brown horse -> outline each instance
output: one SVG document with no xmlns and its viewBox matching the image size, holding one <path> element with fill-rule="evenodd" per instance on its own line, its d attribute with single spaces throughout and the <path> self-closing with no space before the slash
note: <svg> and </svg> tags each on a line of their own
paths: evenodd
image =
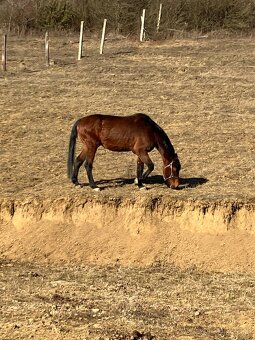
<svg viewBox="0 0 255 340">
<path fill-rule="evenodd" d="M 163 162 L 163 178 L 168 187 L 175 189 L 179 186 L 179 173 L 181 166 L 177 155 L 167 135 L 162 128 L 157 125 L 149 116 L 141 113 L 128 116 L 116 116 L 97 114 L 87 116 L 80 119 L 73 125 L 70 137 L 68 159 L 68 176 L 75 185 L 78 185 L 78 175 L 80 167 L 84 163 L 88 178 L 90 187 L 94 189 L 97 187 L 92 174 L 92 168 L 95 155 L 98 147 L 102 146 L 108 150 L 120 152 L 123 151 L 131 151 L 138 157 L 137 162 L 137 177 L 135 181 L 138 186 L 142 186 L 142 181 L 147 178 L 154 168 L 154 165 L 148 154 L 151 151 L 156 148 L 161 155 Z M 83 145 L 83 149 L 75 160 L 75 148 L 78 135 Z M 148 169 L 143 173 L 145 163 Z"/>
</svg>

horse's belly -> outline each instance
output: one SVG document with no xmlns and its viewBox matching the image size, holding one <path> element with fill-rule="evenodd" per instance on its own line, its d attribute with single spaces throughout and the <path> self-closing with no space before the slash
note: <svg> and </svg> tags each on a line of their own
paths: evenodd
<svg viewBox="0 0 255 340">
<path fill-rule="evenodd" d="M 111 151 L 122 152 L 131 151 L 132 147 L 131 147 L 128 145 L 124 145 L 113 143 L 105 142 L 107 143 L 102 143 L 102 146 L 106 149 L 110 150 Z"/>
<path fill-rule="evenodd" d="M 134 137 L 131 131 L 131 133 L 130 134 L 130 129 L 122 129 L 119 125 L 114 127 L 114 129 L 112 126 L 108 126 L 105 121 L 104 127 L 101 132 L 100 139 L 101 137 L 101 143 L 104 148 L 113 151 L 121 152 L 124 151 L 128 151 L 132 150 L 134 143 Z"/>
</svg>

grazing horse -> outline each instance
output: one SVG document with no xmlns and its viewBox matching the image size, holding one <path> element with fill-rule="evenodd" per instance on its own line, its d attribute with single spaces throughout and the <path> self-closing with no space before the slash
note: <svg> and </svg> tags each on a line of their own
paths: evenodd
<svg viewBox="0 0 255 340">
<path fill-rule="evenodd" d="M 75 185 L 78 185 L 78 175 L 80 167 L 84 163 L 87 174 L 90 188 L 96 189 L 97 187 L 93 177 L 92 170 L 94 158 L 98 147 L 102 146 L 106 149 L 119 152 L 126 151 L 132 151 L 137 157 L 137 177 L 135 181 L 138 186 L 142 186 L 142 181 L 147 178 L 154 168 L 154 165 L 148 154 L 151 151 L 156 148 L 161 155 L 163 162 L 163 178 L 168 187 L 175 189 L 179 187 L 179 173 L 181 166 L 177 155 L 167 135 L 162 128 L 155 123 L 150 117 L 142 113 L 137 113 L 129 116 L 118 116 L 95 114 L 84 117 L 76 121 L 72 128 L 70 137 L 68 157 L 68 176 Z M 78 135 L 83 145 L 82 150 L 75 160 L 75 148 Z M 143 173 L 145 163 L 147 170 Z"/>
</svg>

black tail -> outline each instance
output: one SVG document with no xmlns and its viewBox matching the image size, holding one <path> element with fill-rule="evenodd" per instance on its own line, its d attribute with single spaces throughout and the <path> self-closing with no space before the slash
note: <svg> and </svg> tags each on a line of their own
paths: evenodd
<svg viewBox="0 0 255 340">
<path fill-rule="evenodd" d="M 73 173 L 74 161 L 76 144 L 77 134 L 77 125 L 78 121 L 76 121 L 72 128 L 69 143 L 68 155 L 67 168 L 67 177 L 71 179 Z"/>
</svg>

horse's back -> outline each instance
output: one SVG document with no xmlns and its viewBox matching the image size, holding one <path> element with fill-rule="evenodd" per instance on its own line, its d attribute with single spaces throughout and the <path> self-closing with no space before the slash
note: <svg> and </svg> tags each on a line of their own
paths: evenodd
<svg viewBox="0 0 255 340">
<path fill-rule="evenodd" d="M 154 127 L 154 122 L 150 118 L 150 117 L 145 114 L 141 113 L 136 113 L 131 115 L 125 116 L 102 115 L 100 116 L 102 127 L 102 132 L 112 131 L 115 132 L 119 131 L 120 133 L 125 135 L 129 134 L 130 136 L 134 135 L 141 136 L 147 132 L 150 128 Z"/>
<path fill-rule="evenodd" d="M 136 113 L 131 115 L 125 116 L 112 115 L 98 114 L 94 114 L 83 117 L 79 119 L 77 123 L 78 127 L 91 131 L 98 130 L 96 131 L 102 130 L 107 128 L 109 129 L 124 130 L 122 131 L 132 129 L 132 131 L 143 128 L 144 129 L 155 124 L 147 114 L 141 113 Z"/>
</svg>

